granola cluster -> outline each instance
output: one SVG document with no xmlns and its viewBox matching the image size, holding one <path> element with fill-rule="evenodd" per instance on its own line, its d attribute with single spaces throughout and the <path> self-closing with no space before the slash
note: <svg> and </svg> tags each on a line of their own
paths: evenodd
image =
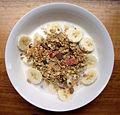
<svg viewBox="0 0 120 115">
<path fill-rule="evenodd" d="M 24 54 L 28 61 L 28 62 L 32 62 L 32 67 L 35 68 L 40 71 L 43 77 L 43 80 L 47 83 L 53 84 L 56 90 L 60 88 L 63 89 L 68 89 L 71 95 L 74 91 L 74 88 L 79 85 L 81 78 L 82 73 L 86 68 L 86 58 L 87 58 L 85 54 L 80 48 L 78 43 L 73 42 L 69 41 L 68 36 L 65 32 L 63 32 L 57 33 L 51 30 L 50 29 L 51 33 L 47 33 L 47 35 L 46 39 L 42 38 L 40 43 L 33 45 L 35 44 L 30 44 L 28 49 L 24 51 Z"/>
</svg>

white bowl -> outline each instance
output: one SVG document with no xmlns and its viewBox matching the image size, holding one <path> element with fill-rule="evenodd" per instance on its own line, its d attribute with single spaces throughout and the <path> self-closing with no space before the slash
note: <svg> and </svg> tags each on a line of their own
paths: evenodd
<svg viewBox="0 0 120 115">
<path fill-rule="evenodd" d="M 40 6 L 32 10 L 22 17 L 16 24 L 11 32 L 7 42 L 5 53 L 5 62 L 8 75 L 11 82 L 14 87 L 21 96 L 30 103 L 38 107 L 46 110 L 55 111 L 67 111 L 79 108 L 89 103 L 99 95 L 103 90 L 107 84 L 110 78 L 113 69 L 114 61 L 114 54 L 113 45 L 110 37 L 105 27 L 104 26 L 97 17 L 96 17 L 91 13 L 83 8 L 80 7 L 72 4 L 64 3 L 51 3 L 53 4 L 49 4 L 41 6 Z M 42 92 L 32 85 L 26 82 L 25 76 L 23 71 L 22 68 L 19 53 L 19 51 L 17 47 L 17 39 L 20 34 L 27 34 L 31 33 L 34 29 L 43 24 L 50 21 L 55 21 L 57 20 L 62 20 L 71 22 L 77 24 L 81 26 L 91 35 L 94 40 L 95 41 L 99 57 L 98 69 L 100 74 L 99 77 L 95 83 L 87 87 L 84 87 L 80 89 L 74 94 L 73 99 L 67 102 L 61 102 L 57 97 L 57 96 L 49 94 Z"/>
</svg>

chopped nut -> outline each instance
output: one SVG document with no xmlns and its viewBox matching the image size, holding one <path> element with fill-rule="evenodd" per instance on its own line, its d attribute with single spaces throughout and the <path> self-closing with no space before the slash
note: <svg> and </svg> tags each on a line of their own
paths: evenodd
<svg viewBox="0 0 120 115">
<path fill-rule="evenodd" d="M 47 49 L 47 50 L 51 49 L 46 45 L 48 44 L 41 44 L 43 48 Z"/>
<path fill-rule="evenodd" d="M 64 62 L 61 62 L 60 65 L 63 66 L 65 65 Z"/>
<path fill-rule="evenodd" d="M 31 83 L 32 82 L 28 79 L 27 78 L 27 82 Z"/>
<path fill-rule="evenodd" d="M 24 59 L 24 57 L 21 57 L 21 59 Z"/>
<path fill-rule="evenodd" d="M 42 57 L 42 50 L 37 51 L 39 52 L 39 56 Z"/>
<path fill-rule="evenodd" d="M 70 90 L 70 94 L 73 94 L 74 90 L 74 88 L 72 87 L 68 90 Z"/>
<path fill-rule="evenodd" d="M 35 52 L 33 51 L 35 51 L 33 47 L 29 49 L 29 50 L 31 54 Z"/>
<path fill-rule="evenodd" d="M 58 42 L 54 42 L 57 47 L 61 47 L 61 44 Z"/>
</svg>

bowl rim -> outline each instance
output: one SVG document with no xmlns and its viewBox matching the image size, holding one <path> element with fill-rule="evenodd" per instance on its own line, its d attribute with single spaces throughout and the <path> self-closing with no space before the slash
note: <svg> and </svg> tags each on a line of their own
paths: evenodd
<svg viewBox="0 0 120 115">
<path fill-rule="evenodd" d="M 88 104 L 98 97 L 104 89 L 108 83 L 111 77 L 114 65 L 114 49 L 113 45 L 112 40 L 105 26 L 104 25 L 96 16 L 86 9 L 82 7 L 71 3 L 61 2 L 51 2 L 53 3 L 49 3 L 38 6 L 35 8 L 34 8 L 26 13 L 26 14 L 21 17 L 14 26 L 12 30 L 13 31 L 11 31 L 6 44 L 5 53 L 5 65 L 8 76 L 9 79 L 11 83 L 14 88 L 18 93 L 21 97 L 31 104 L 41 109 L 49 111 L 58 112 L 62 112 L 75 110 L 80 108 Z M 16 87 L 11 79 L 9 72 L 7 68 L 8 68 L 7 63 L 7 51 L 9 42 L 12 34 L 16 27 L 21 21 L 22 19 L 32 13 L 33 13 L 33 11 L 40 9 L 38 8 L 43 8 L 47 6 L 51 6 L 49 5 L 64 5 L 73 6 L 82 10 L 85 12 L 86 12 L 94 18 L 95 18 L 96 21 L 103 27 L 105 32 L 108 36 L 110 40 L 111 45 L 112 49 L 112 59 L 111 57 L 112 62 L 110 63 L 112 63 L 112 67 L 110 69 L 112 70 L 110 70 L 108 78 L 106 82 L 99 92 L 100 93 L 97 93 L 94 97 L 94 98 L 89 101 L 85 103 L 81 106 L 76 106 L 71 109 L 72 108 L 68 108 L 64 110 L 55 109 L 51 109 L 44 107 L 40 106 L 36 104 L 30 100 L 25 96 L 23 96 L 25 95 L 21 93 L 17 87 L 17 85 Z"/>
</svg>

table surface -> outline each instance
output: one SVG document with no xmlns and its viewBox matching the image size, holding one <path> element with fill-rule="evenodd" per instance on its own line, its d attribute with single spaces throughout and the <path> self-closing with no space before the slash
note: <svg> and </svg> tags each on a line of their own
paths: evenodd
<svg viewBox="0 0 120 115">
<path fill-rule="evenodd" d="M 46 3 L 55 2 L 67 2 L 72 3 L 78 5 L 87 9 L 99 18 L 103 23 L 106 27 L 110 35 L 114 45 L 115 57 L 115 62 L 113 72 L 110 80 L 108 84 L 102 93 L 93 101 L 89 104 L 79 109 L 72 111 L 68 112 L 69 114 L 94 115 L 94 114 L 101 115 L 105 115 L 109 114 L 120 115 L 120 1 L 106 0 L 92 0 L 94 1 L 86 0 L 29 0 L 29 3 L 28 0 L 0 0 L 0 114 L 27 114 L 31 115 L 46 114 L 57 114 L 55 113 L 46 111 L 38 108 L 32 105 L 23 99 L 15 90 L 9 80 L 6 72 L 5 63 L 5 56 L 4 58 L 6 42 L 11 31 L 16 22 L 26 13 L 32 9 L 38 6 Z"/>
</svg>

